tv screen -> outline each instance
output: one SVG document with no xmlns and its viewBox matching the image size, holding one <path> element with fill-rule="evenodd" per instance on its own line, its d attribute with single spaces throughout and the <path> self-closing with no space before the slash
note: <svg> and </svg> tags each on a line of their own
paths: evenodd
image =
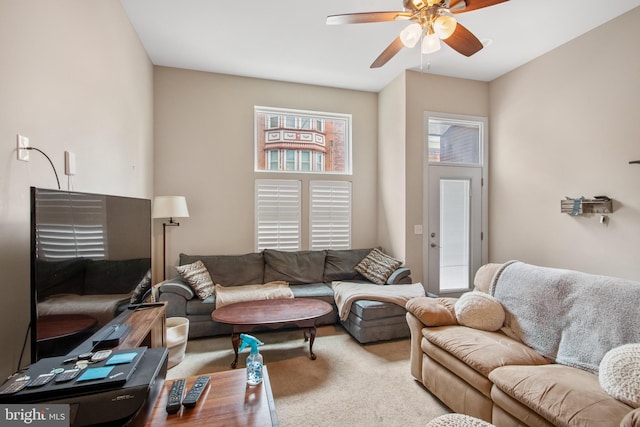
<svg viewBox="0 0 640 427">
<path fill-rule="evenodd" d="M 132 302 L 139 302 L 151 286 L 151 201 L 147 199 L 36 188 L 31 187 L 31 355 L 32 363 L 41 358 L 66 354 L 124 310 Z"/>
</svg>

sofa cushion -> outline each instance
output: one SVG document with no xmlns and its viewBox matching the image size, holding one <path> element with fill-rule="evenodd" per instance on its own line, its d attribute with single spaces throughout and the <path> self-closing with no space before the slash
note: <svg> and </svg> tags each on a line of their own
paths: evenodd
<svg viewBox="0 0 640 427">
<path fill-rule="evenodd" d="M 601 387 L 611 396 L 621 401 L 634 408 L 640 407 L 640 343 L 630 343 L 615 348 L 607 352 L 600 363 L 598 375 Z"/>
<path fill-rule="evenodd" d="M 409 300 L 405 306 L 406 310 L 410 312 L 426 326 L 438 326 L 457 325 L 457 320 L 455 314 L 454 305 L 457 299 L 453 298 L 441 298 L 419 297 Z"/>
<path fill-rule="evenodd" d="M 351 306 L 350 312 L 362 320 L 368 320 L 381 319 L 400 316 L 402 322 L 406 322 L 405 317 L 406 313 L 406 309 L 399 305 L 389 302 L 365 300 L 356 300 Z"/>
<path fill-rule="evenodd" d="M 323 281 L 329 283 L 333 281 L 344 280 L 365 280 L 364 276 L 355 270 L 355 267 L 371 252 L 372 248 L 366 249 L 334 250 L 330 249 L 326 251 L 326 255 L 324 271 L 324 277 Z"/>
<path fill-rule="evenodd" d="M 388 255 L 375 247 L 362 261 L 355 266 L 355 270 L 374 283 L 380 285 L 384 285 L 388 278 L 396 269 L 402 265 L 402 261 L 396 259 Z"/>
<path fill-rule="evenodd" d="M 286 281 L 292 284 L 318 283 L 323 281 L 323 275 L 326 255 L 326 251 L 302 251 L 288 252 L 269 249 L 265 249 L 264 252 L 265 265 L 264 282 L 279 281 Z"/>
<path fill-rule="evenodd" d="M 205 256 L 180 254 L 180 265 L 190 264 L 200 259 L 206 267 L 214 283 L 225 286 L 249 284 L 264 283 L 264 260 L 262 252 L 239 255 L 209 255 Z"/>
<path fill-rule="evenodd" d="M 597 375 L 580 369 L 557 364 L 549 364 L 542 366 L 505 366 L 497 368 L 489 374 L 489 378 L 499 390 L 521 404 L 537 413 L 554 425 L 558 426 L 593 425 L 618 425 L 632 408 L 608 395 L 599 385 Z M 495 403 L 501 405 L 499 399 Z"/>
<path fill-rule="evenodd" d="M 521 343 L 509 338 L 501 333 L 478 330 L 462 326 L 440 326 L 442 327 L 423 328 L 423 336 L 430 342 L 448 352 L 486 377 L 495 368 L 506 365 L 537 365 L 548 364 L 549 362 L 530 348 Z"/>
<path fill-rule="evenodd" d="M 454 306 L 456 318 L 459 324 L 473 328 L 488 331 L 498 331 L 502 326 L 505 319 L 505 314 L 502 305 L 490 295 L 479 291 L 471 291 L 463 294 L 456 302 Z"/>
<path fill-rule="evenodd" d="M 209 320 L 211 320 L 211 314 L 215 308 L 215 296 L 213 295 L 203 300 L 195 298 L 191 300 L 187 301 L 186 308 L 186 314 L 190 316 L 197 315 L 207 315 Z"/>
<path fill-rule="evenodd" d="M 203 300 L 214 294 L 214 285 L 210 276 L 206 268 L 202 262 L 199 260 L 191 264 L 176 266 L 176 270 L 180 273 L 193 289 L 198 297 Z"/>
</svg>

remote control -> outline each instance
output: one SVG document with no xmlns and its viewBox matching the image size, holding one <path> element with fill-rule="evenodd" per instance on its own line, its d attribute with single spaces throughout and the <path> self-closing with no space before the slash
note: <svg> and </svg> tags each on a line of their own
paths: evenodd
<svg viewBox="0 0 640 427">
<path fill-rule="evenodd" d="M 208 384 L 211 377 L 206 375 L 204 376 L 199 376 L 196 381 L 188 392 L 186 396 L 182 401 L 182 405 L 186 407 L 191 407 L 195 406 L 204 390 Z"/>
<path fill-rule="evenodd" d="M 100 350 L 92 355 L 91 359 L 90 359 L 92 363 L 99 362 L 106 359 L 111 355 L 112 351 L 113 350 Z"/>
<path fill-rule="evenodd" d="M 16 393 L 26 387 L 30 380 L 30 376 L 23 376 L 18 378 L 12 383 L 0 391 L 0 394 L 9 394 Z"/>
<path fill-rule="evenodd" d="M 57 383 L 69 381 L 73 379 L 77 376 L 81 369 L 75 368 L 72 369 L 69 369 L 64 371 L 60 373 L 56 376 L 55 381 Z"/>
<path fill-rule="evenodd" d="M 179 379 L 174 381 L 171 387 L 167 398 L 166 409 L 167 413 L 172 414 L 176 413 L 180 408 L 182 399 L 184 394 L 186 379 Z"/>
<path fill-rule="evenodd" d="M 48 373 L 46 374 L 42 374 L 37 377 L 31 382 L 26 386 L 30 388 L 35 387 L 42 386 L 46 384 L 53 379 L 56 375 L 57 374 L 52 373 Z"/>
</svg>

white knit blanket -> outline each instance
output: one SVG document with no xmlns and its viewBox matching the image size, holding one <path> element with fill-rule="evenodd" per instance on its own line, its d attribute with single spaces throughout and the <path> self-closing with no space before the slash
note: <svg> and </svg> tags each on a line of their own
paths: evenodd
<svg viewBox="0 0 640 427">
<path fill-rule="evenodd" d="M 235 303 L 247 301 L 274 299 L 283 299 L 294 298 L 293 292 L 290 288 L 288 283 L 284 281 L 275 281 L 264 284 L 260 284 L 233 286 L 224 287 L 218 284 L 215 285 L 216 304 L 216 308 Z"/>
<path fill-rule="evenodd" d="M 387 302 L 391 302 L 404 307 L 407 301 L 412 298 L 425 296 L 425 290 L 421 283 L 389 285 L 376 285 L 365 283 L 334 281 L 332 287 L 337 308 L 341 320 L 346 320 L 350 311 L 352 303 L 358 300 L 367 300 Z"/>
<path fill-rule="evenodd" d="M 539 267 L 516 261 L 505 263 L 495 274 L 490 287 L 490 292 L 505 308 L 505 333 L 520 340 L 546 358 L 557 363 L 579 368 L 592 372 L 598 372 L 598 366 L 607 351 L 623 344 L 640 341 L 640 282 L 567 270 Z"/>
</svg>

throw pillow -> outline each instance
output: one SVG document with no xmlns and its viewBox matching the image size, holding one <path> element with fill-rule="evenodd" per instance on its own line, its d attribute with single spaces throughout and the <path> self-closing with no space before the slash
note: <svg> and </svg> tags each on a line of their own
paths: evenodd
<svg viewBox="0 0 640 427">
<path fill-rule="evenodd" d="M 142 302 L 146 293 L 151 289 L 151 271 L 150 268 L 138 284 L 134 290 L 131 296 L 130 303 L 133 304 L 138 304 Z"/>
<path fill-rule="evenodd" d="M 380 285 L 384 285 L 389 276 L 402 264 L 402 261 L 395 259 L 376 248 L 374 248 L 360 263 L 355 266 L 355 270 L 372 282 Z"/>
<path fill-rule="evenodd" d="M 637 378 L 640 378 L 640 343 L 631 343 L 616 347 L 608 351 L 600 362 L 598 376 L 601 387 L 612 397 L 626 404 L 635 408 L 640 407 L 640 383 Z"/>
<path fill-rule="evenodd" d="M 498 331 L 502 326 L 505 319 L 505 313 L 503 307 L 495 298 L 490 295 L 480 291 L 472 291 L 463 294 L 454 305 L 455 315 L 459 324 L 476 329 L 487 331 Z"/>
<path fill-rule="evenodd" d="M 198 297 L 203 300 L 214 294 L 214 285 L 209 273 L 203 262 L 199 260 L 194 263 L 180 266 L 176 266 L 176 269 L 189 284 L 191 286 Z"/>
</svg>

